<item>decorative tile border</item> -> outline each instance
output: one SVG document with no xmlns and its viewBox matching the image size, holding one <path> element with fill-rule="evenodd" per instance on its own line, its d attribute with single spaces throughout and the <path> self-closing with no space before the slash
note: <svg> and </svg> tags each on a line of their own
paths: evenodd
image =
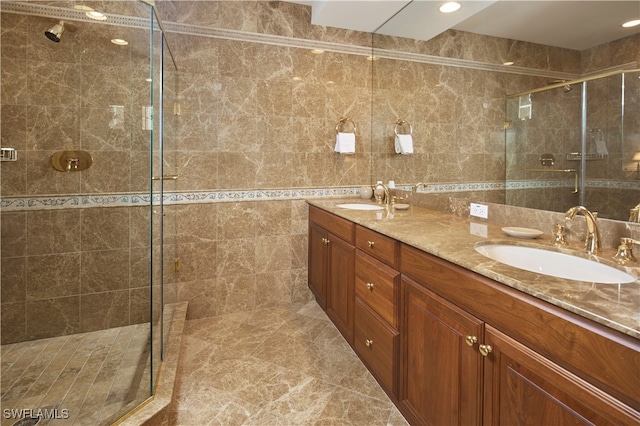
<svg viewBox="0 0 640 426">
<path fill-rule="evenodd" d="M 355 197 L 359 195 L 359 186 L 355 187 L 305 188 L 242 190 L 177 192 L 165 192 L 162 197 L 163 205 L 177 205 L 253 201 L 273 201 L 341 197 Z M 0 211 L 5 212 L 105 207 L 145 206 L 151 203 L 160 204 L 161 199 L 159 194 L 152 195 L 143 193 L 124 193 L 120 194 L 45 196 L 35 197 L 4 197 L 0 199 Z M 427 184 L 426 188 L 419 188 L 418 193 L 450 193 L 476 191 L 486 191 L 567 187 L 567 182 L 560 180 L 541 181 L 476 182 L 466 183 L 453 183 Z M 591 188 L 640 189 L 640 181 L 621 182 L 601 180 L 587 181 L 587 186 Z M 408 191 L 412 190 L 412 185 L 396 185 L 396 189 Z"/>
<path fill-rule="evenodd" d="M 253 201 L 267 201 L 338 197 L 349 197 L 358 196 L 359 190 L 355 187 L 343 187 L 341 188 L 310 188 L 288 189 L 246 190 L 184 192 L 167 192 L 161 197 L 164 205 Z M 145 206 L 151 203 L 160 204 L 161 199 L 159 194 L 153 195 L 142 193 L 127 193 L 125 194 L 82 195 L 47 196 L 37 197 L 3 197 L 0 201 L 0 211 L 5 212 L 104 207 L 118 207 Z"/>
</svg>

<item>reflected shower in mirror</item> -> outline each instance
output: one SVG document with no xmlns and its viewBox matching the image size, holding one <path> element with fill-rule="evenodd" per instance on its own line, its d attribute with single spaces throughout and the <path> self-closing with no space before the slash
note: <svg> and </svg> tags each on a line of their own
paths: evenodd
<svg viewBox="0 0 640 426">
<path fill-rule="evenodd" d="M 640 70 L 626 71 L 591 77 L 587 81 L 561 82 L 534 91 L 508 96 L 506 103 L 506 179 L 505 202 L 509 205 L 562 212 L 575 205 L 584 205 L 604 218 L 628 221 L 631 211 L 640 201 L 640 185 L 632 157 L 640 150 L 640 122 L 637 118 L 640 112 Z M 528 115 L 522 113 L 522 98 L 528 98 Z"/>
</svg>

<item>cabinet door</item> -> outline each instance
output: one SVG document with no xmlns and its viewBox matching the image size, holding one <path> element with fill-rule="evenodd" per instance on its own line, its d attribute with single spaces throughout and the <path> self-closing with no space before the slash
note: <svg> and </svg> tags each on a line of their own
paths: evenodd
<svg viewBox="0 0 640 426">
<path fill-rule="evenodd" d="M 329 241 L 328 262 L 327 301 L 327 306 L 326 310 L 327 314 L 341 332 L 349 344 L 353 345 L 354 305 L 354 276 L 355 250 L 354 246 L 329 233 L 328 236 Z"/>
<path fill-rule="evenodd" d="M 481 423 L 482 393 L 482 358 L 477 349 L 477 342 L 471 346 L 467 344 L 467 335 L 470 342 L 482 341 L 483 323 L 415 282 L 403 277 L 402 281 L 401 334 L 401 403 L 412 424 L 429 425 L 476 425 Z"/>
<path fill-rule="evenodd" d="M 309 223 L 308 276 L 308 285 L 322 309 L 326 309 L 327 254 L 327 231 L 320 227 L 314 223 Z"/>
<path fill-rule="evenodd" d="M 490 425 L 625 425 L 640 424 L 640 413 L 625 405 L 525 346 L 487 325 L 485 332 L 484 344 L 490 346 L 491 350 L 485 361 L 485 386 L 484 425 Z"/>
</svg>

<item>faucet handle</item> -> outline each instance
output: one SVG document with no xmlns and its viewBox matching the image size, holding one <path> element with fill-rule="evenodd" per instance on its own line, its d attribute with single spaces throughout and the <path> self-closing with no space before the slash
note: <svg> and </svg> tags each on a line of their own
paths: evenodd
<svg viewBox="0 0 640 426">
<path fill-rule="evenodd" d="M 553 236 L 552 240 L 554 244 L 560 246 L 565 246 L 569 244 L 566 240 L 565 235 L 565 227 L 559 223 L 555 223 L 553 226 Z"/>
<path fill-rule="evenodd" d="M 632 244 L 640 245 L 640 241 L 635 240 L 631 238 L 625 237 L 620 238 L 620 244 L 618 247 L 617 252 L 613 257 L 618 263 L 623 264 L 631 262 L 637 262 L 637 260 L 634 256 L 632 250 Z"/>
</svg>

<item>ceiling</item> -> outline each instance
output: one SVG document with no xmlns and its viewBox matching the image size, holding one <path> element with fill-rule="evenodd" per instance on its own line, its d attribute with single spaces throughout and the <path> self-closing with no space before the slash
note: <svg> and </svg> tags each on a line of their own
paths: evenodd
<svg viewBox="0 0 640 426">
<path fill-rule="evenodd" d="M 571 49 L 580 51 L 634 34 L 640 33 L 640 26 L 625 29 L 620 26 L 623 22 L 633 19 L 640 19 L 640 0 L 613 1 L 571 0 L 567 1 L 549 0 L 538 1 L 512 0 L 483 1 L 479 0 L 458 0 L 463 6 L 458 12 L 446 15 L 439 12 L 438 7 L 445 1 L 416 0 L 287 0 L 293 2 L 312 6 L 312 24 L 424 40 L 428 40 L 449 29 L 456 30 Z"/>
</svg>

